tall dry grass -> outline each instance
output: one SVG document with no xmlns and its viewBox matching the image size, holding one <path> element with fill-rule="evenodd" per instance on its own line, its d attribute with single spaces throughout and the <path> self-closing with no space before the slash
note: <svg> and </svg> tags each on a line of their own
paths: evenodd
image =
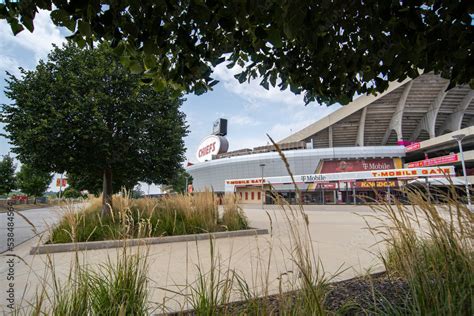
<svg viewBox="0 0 474 316">
<path fill-rule="evenodd" d="M 229 197 L 224 198 L 224 211 L 220 217 L 214 193 L 209 190 L 192 195 L 175 195 L 160 199 L 143 198 L 139 199 L 132 199 L 126 191 L 113 197 L 113 210 L 110 216 L 100 217 L 101 202 L 99 198 L 92 200 L 87 208 L 80 212 L 67 212 L 58 226 L 51 231 L 51 243 L 92 241 L 114 239 L 168 236 L 212 232 L 227 230 L 248 229 L 248 222 L 242 210 L 238 207 L 235 198 Z"/>
<path fill-rule="evenodd" d="M 372 232 L 381 237 L 387 248 L 387 252 L 381 257 L 388 272 L 405 278 L 409 285 L 410 291 L 403 306 L 394 306 L 387 302 L 385 312 L 396 314 L 439 315 L 474 315 L 474 226 L 474 215 L 463 202 L 463 198 L 452 184 L 447 192 L 434 189 L 431 193 L 427 193 L 423 190 L 415 188 L 403 190 L 409 204 L 403 204 L 396 200 L 394 204 L 383 203 L 373 206 L 378 225 L 369 225 Z M 443 201 L 443 205 L 432 203 L 433 199 Z"/>
</svg>

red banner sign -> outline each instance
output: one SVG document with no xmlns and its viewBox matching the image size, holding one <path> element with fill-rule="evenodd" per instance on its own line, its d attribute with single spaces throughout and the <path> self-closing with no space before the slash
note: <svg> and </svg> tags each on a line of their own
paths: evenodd
<svg viewBox="0 0 474 316">
<path fill-rule="evenodd" d="M 244 179 L 240 180 L 228 180 L 227 179 L 226 184 L 239 185 L 244 185 L 251 184 L 249 185 L 256 184 L 260 184 L 265 183 L 265 179 Z"/>
<path fill-rule="evenodd" d="M 354 184 L 356 188 L 378 188 L 397 187 L 398 185 L 398 181 L 394 180 L 390 181 L 359 181 L 354 183 L 353 186 Z"/>
<path fill-rule="evenodd" d="M 320 183 L 315 183 L 315 188 L 324 189 L 336 189 L 337 187 L 337 183 L 331 182 L 333 183 L 329 182 L 323 183 L 325 182 L 318 182 Z"/>
<path fill-rule="evenodd" d="M 420 143 L 418 142 L 416 143 L 414 143 L 409 145 L 405 147 L 405 151 L 408 152 L 414 151 L 420 148 Z"/>
<path fill-rule="evenodd" d="M 56 186 L 59 187 L 63 187 L 67 186 L 67 179 L 63 178 L 64 179 L 57 178 L 56 181 Z"/>
<path fill-rule="evenodd" d="M 369 159 L 347 160 L 335 160 L 323 161 L 322 169 L 320 173 L 324 174 L 327 173 L 350 172 L 361 171 L 378 170 L 395 169 L 393 158 L 381 158 L 379 159 Z"/>
<path fill-rule="evenodd" d="M 408 168 L 413 168 L 424 167 L 440 165 L 451 163 L 453 163 L 459 161 L 458 154 L 453 154 L 445 156 L 444 156 L 427 159 L 420 161 L 419 161 L 408 163 Z"/>
</svg>

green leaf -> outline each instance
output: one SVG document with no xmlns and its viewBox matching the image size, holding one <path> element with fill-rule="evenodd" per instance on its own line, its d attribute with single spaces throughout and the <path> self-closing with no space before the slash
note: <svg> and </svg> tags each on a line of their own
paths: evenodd
<svg viewBox="0 0 474 316">
<path fill-rule="evenodd" d="M 21 24 L 19 24 L 17 19 L 12 19 L 9 21 L 10 25 L 10 26 L 14 35 L 16 35 L 25 29 L 23 27 Z"/>
<path fill-rule="evenodd" d="M 151 69 L 156 67 L 157 65 L 157 61 L 155 56 L 153 55 L 145 55 L 144 60 L 145 69 Z"/>
<path fill-rule="evenodd" d="M 26 16 L 22 16 L 22 24 L 31 32 L 35 31 L 34 30 L 33 18 L 32 20 L 31 18 Z"/>
<path fill-rule="evenodd" d="M 86 37 L 90 37 L 91 35 L 91 30 L 90 25 L 88 22 L 81 20 L 79 21 L 78 22 L 78 31 L 83 35 Z"/>
<path fill-rule="evenodd" d="M 155 90 L 159 92 L 164 91 L 164 90 L 166 87 L 166 83 L 163 79 L 156 77 L 153 81 L 153 86 Z"/>
</svg>

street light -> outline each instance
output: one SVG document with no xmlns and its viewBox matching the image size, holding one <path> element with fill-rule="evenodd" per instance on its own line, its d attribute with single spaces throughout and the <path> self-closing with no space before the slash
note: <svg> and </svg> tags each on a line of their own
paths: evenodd
<svg viewBox="0 0 474 316">
<path fill-rule="evenodd" d="M 459 134 L 457 135 L 453 135 L 452 138 L 458 142 L 459 150 L 461 158 L 462 167 L 463 171 L 465 186 L 467 197 L 469 209 L 471 210 L 471 201 L 469 188 L 465 163 L 463 153 L 462 145 L 462 141 L 465 137 L 467 135 L 463 134 Z"/>
<path fill-rule="evenodd" d="M 263 183 L 264 177 L 264 170 L 265 164 L 261 163 L 263 164 L 258 165 L 261 167 L 261 199 L 261 204 L 262 210 L 264 207 L 264 200 L 265 196 L 264 187 L 264 181 Z"/>
</svg>

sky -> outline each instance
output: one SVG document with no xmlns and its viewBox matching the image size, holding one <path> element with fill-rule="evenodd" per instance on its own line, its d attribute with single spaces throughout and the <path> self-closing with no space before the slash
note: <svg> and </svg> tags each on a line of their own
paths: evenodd
<svg viewBox="0 0 474 316">
<path fill-rule="evenodd" d="M 213 90 L 199 96 L 191 94 L 185 96 L 186 100 L 181 109 L 186 115 L 190 133 L 185 139 L 187 161 L 196 162 L 195 153 L 200 142 L 212 132 L 212 123 L 219 118 L 226 118 L 228 122 L 228 131 L 229 151 L 244 148 L 251 148 L 268 144 L 267 134 L 277 141 L 307 126 L 337 109 L 339 105 L 328 107 L 316 103 L 304 104 L 303 95 L 295 95 L 288 90 L 281 91 L 277 88 L 271 88 L 267 90 L 260 86 L 258 79 L 249 83 L 240 84 L 233 76 L 240 71 L 236 68 L 228 70 L 224 65 L 218 65 L 214 71 L 213 77 L 221 82 Z M 4 94 L 6 71 L 18 76 L 20 67 L 33 70 L 40 59 L 45 59 L 53 44 L 60 45 L 68 34 L 67 30 L 56 27 L 51 21 L 48 11 L 40 11 L 34 20 L 35 28 L 33 34 L 26 30 L 14 36 L 5 20 L 0 20 L 0 104 L 11 103 Z M 8 154 L 11 148 L 6 138 L 0 136 L 0 156 Z M 149 192 L 154 193 L 157 189 L 154 186 Z M 0 123 L 0 134 L 4 131 Z M 141 188 L 147 192 L 147 186 Z"/>
</svg>

